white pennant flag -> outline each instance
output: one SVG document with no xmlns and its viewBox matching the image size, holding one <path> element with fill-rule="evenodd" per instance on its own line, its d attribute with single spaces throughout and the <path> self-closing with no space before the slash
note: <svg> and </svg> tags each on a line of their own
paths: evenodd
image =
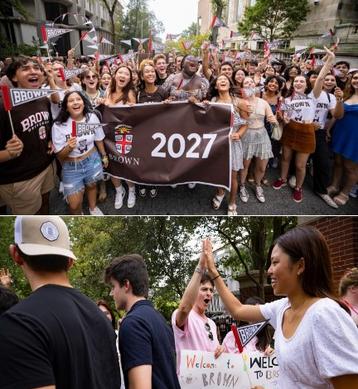
<svg viewBox="0 0 358 389">
<path fill-rule="evenodd" d="M 98 50 L 98 45 L 88 45 L 87 48 L 91 48 L 95 50 Z"/>
<path fill-rule="evenodd" d="M 51 94 L 59 92 L 61 90 L 45 89 L 31 89 L 13 88 L 9 88 L 12 105 L 13 107 L 16 106 L 23 104 L 30 101 L 51 95 Z"/>
<path fill-rule="evenodd" d="M 101 60 L 106 60 L 113 57 L 115 56 L 108 54 L 110 55 L 107 55 L 101 54 L 99 58 Z"/>
<path fill-rule="evenodd" d="M 112 45 L 114 44 L 110 41 L 103 37 L 102 36 L 100 43 L 103 44 L 108 44 Z"/>
<path fill-rule="evenodd" d="M 84 72 L 86 69 L 77 68 L 73 69 L 64 69 L 60 68 L 59 71 L 60 74 L 63 81 L 65 81 L 73 77 L 75 77 Z"/>
<path fill-rule="evenodd" d="M 268 320 L 261 322 L 250 325 L 243 326 L 237 328 L 239 335 L 241 343 L 243 347 L 248 344 L 253 337 L 259 332 L 268 324 Z"/>
<path fill-rule="evenodd" d="M 69 32 L 74 31 L 73 29 L 61 28 L 56 28 L 46 27 L 47 37 L 49 39 L 51 39 Z"/>
</svg>

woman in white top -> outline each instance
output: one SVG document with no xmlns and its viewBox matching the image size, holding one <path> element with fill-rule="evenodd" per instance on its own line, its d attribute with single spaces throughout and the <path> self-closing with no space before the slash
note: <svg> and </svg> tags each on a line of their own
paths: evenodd
<svg viewBox="0 0 358 389">
<path fill-rule="evenodd" d="M 86 189 L 89 206 L 89 211 L 91 215 L 104 215 L 96 205 L 97 192 L 96 183 L 103 178 L 103 173 L 102 162 L 107 168 L 108 162 L 103 143 L 104 135 L 102 127 L 95 125 L 100 123 L 98 118 L 92 111 L 90 103 L 81 92 L 74 91 L 66 94 L 59 114 L 52 128 L 52 139 L 56 155 L 62 164 L 62 180 L 64 187 L 64 194 L 68 202 L 71 214 L 82 214 L 83 193 Z M 102 156 L 102 161 L 98 153 L 97 146 Z M 72 126 L 74 121 L 77 127 Z"/>
<path fill-rule="evenodd" d="M 204 241 L 204 251 L 206 256 L 208 272 L 214 281 L 217 290 L 226 307 L 235 320 L 242 320 L 256 322 L 268 319 L 275 330 L 275 348 L 280 369 L 278 389 L 345 389 L 358 387 L 358 330 L 346 307 L 333 297 L 332 270 L 328 245 L 322 234 L 316 228 L 309 226 L 300 226 L 290 230 L 276 240 L 271 255 L 271 265 L 268 270 L 274 295 L 287 297 L 260 306 L 244 305 L 230 292 L 217 270 L 215 264 L 210 240 Z"/>
<path fill-rule="evenodd" d="M 335 57 L 334 53 L 325 48 L 327 53 L 327 59 L 316 80 L 311 96 L 306 95 L 307 82 L 304 76 L 300 75 L 296 76 L 293 82 L 293 87 L 284 101 L 285 105 L 284 109 L 285 111 L 284 118 L 285 124 L 281 140 L 282 146 L 281 175 L 273 184 L 273 188 L 278 190 L 287 185 L 287 177 L 290 164 L 292 158 L 295 152 L 296 184 L 293 193 L 293 200 L 299 204 L 303 199 L 303 195 L 302 186 L 305 178 L 307 161 L 311 153 L 314 153 L 316 147 L 315 132 L 320 126 L 314 122 L 318 99 L 322 91 L 324 76 L 329 72 Z"/>
<path fill-rule="evenodd" d="M 111 82 L 107 90 L 107 94 L 104 103 L 110 107 L 119 107 L 125 105 L 132 105 L 136 103 L 136 98 L 132 79 L 132 70 L 127 65 L 121 65 L 116 70 L 113 75 Z M 123 199 L 126 193 L 124 188 L 120 179 L 115 177 L 111 177 L 112 182 L 116 190 L 114 209 L 120 209 L 123 204 Z M 135 184 L 128 181 L 127 183 L 128 187 L 128 197 L 127 204 L 128 208 L 134 208 L 136 200 L 135 188 Z"/>
</svg>

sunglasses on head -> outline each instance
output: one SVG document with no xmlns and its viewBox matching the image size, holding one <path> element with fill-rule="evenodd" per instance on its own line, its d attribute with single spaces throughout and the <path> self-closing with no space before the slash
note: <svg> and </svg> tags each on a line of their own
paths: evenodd
<svg viewBox="0 0 358 389">
<path fill-rule="evenodd" d="M 212 335 L 211 329 L 209 323 L 205 323 L 205 326 L 204 324 L 205 329 L 208 333 L 208 338 L 212 341 L 214 340 L 213 333 Z"/>
</svg>

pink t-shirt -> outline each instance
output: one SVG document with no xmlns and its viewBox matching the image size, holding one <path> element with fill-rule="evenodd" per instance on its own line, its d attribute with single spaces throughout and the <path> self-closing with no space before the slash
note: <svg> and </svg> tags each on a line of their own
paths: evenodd
<svg viewBox="0 0 358 389">
<path fill-rule="evenodd" d="M 232 330 L 226 334 L 226 335 L 222 343 L 222 344 L 225 348 L 226 352 L 231 353 L 238 353 L 238 349 L 235 340 Z M 250 342 L 243 348 L 248 352 L 254 352 L 258 351 L 256 347 L 256 344 L 258 340 L 256 336 L 250 340 Z"/>
<path fill-rule="evenodd" d="M 191 350 L 209 351 L 214 352 L 219 344 L 216 325 L 210 318 L 203 318 L 192 309 L 189 314 L 183 330 L 176 326 L 176 317 L 178 310 L 175 310 L 172 315 L 172 326 L 174 334 L 177 359 L 177 371 L 179 374 L 180 358 L 180 350 L 186 349 Z M 210 330 L 213 336 L 213 340 L 209 339 L 209 333 L 205 328 L 205 323 L 210 324 Z"/>
</svg>

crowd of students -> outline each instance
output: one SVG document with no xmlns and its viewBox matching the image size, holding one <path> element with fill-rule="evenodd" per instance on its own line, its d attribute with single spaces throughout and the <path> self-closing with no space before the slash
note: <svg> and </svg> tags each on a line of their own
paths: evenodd
<svg viewBox="0 0 358 389">
<path fill-rule="evenodd" d="M 259 352 L 266 356 L 276 353 L 279 369 L 277 389 L 303 388 L 308 389 L 345 389 L 358 387 L 358 333 L 357 320 L 358 298 L 358 273 L 356 267 L 347 271 L 340 283 L 341 299 L 336 298 L 332 286 L 332 269 L 327 241 L 318 230 L 309 226 L 301 226 L 291 229 L 277 239 L 272 250 L 268 274 L 275 297 L 283 297 L 267 304 L 257 297 L 248 299 L 243 305 L 231 292 L 217 269 L 210 240 L 203 240 L 201 256 L 169 325 L 148 299 L 150 285 L 145 260 L 138 254 L 129 254 L 113 259 L 104 270 L 104 279 L 111 287 L 111 292 L 116 308 L 125 312 L 117 330 L 114 315 L 107 302 L 100 300 L 95 303 L 71 286 L 68 272 L 77 259 L 71 248 L 68 230 L 62 219 L 56 216 L 18 216 L 15 221 L 15 237 L 10 249 L 11 258 L 22 270 L 30 285 L 32 292 L 30 296 L 19 302 L 13 292 L 6 290 L 11 285 L 9 272 L 0 269 L 0 282 L 7 286 L 0 290 L 0 388 L 77 389 L 119 388 L 164 389 L 180 389 L 181 354 L 183 350 L 198 350 L 212 353 L 217 359 L 224 353 L 240 353 L 242 346 L 229 331 L 220 345 L 216 323 L 205 314 L 213 298 L 215 286 L 227 310 L 237 322 L 243 320 L 250 323 L 268 320 L 275 330 L 274 343 L 270 331 L 261 331 L 245 347 L 245 352 Z M 249 389 L 265 389 L 262 385 Z"/>
<path fill-rule="evenodd" d="M 82 214 L 83 193 L 87 192 L 90 215 L 102 215 L 97 202 L 106 200 L 106 185 L 103 181 L 103 170 L 111 163 L 103 146 L 104 134 L 100 126 L 73 136 L 70 124 L 72 120 L 91 124 L 100 123 L 94 107 L 101 104 L 117 107 L 139 103 L 182 101 L 209 104 L 215 102 L 232 104 L 234 108 L 234 124 L 231 136 L 232 158 L 232 184 L 228 204 L 228 215 L 237 215 L 237 193 L 243 204 L 249 200 L 248 182 L 254 184 L 254 193 L 259 203 L 265 202 L 264 186 L 269 184 L 265 176 L 266 168 L 279 166 L 280 175 L 271 185 L 276 191 L 289 184 L 292 188 L 292 199 L 299 204 L 303 199 L 303 185 L 309 160 L 313 168 L 313 191 L 332 208 L 345 205 L 350 196 L 357 197 L 358 167 L 358 69 L 351 69 L 347 61 L 335 61 L 335 53 L 327 48 L 325 57 L 318 61 L 294 57 L 287 63 L 266 56 L 259 64 L 251 52 L 239 53 L 235 50 L 219 53 L 204 43 L 200 58 L 190 55 L 156 54 L 153 59 L 142 59 L 143 53 L 121 62 L 107 60 L 100 63 L 89 58 L 75 59 L 71 49 L 66 59 L 58 57 L 46 63 L 38 58 L 21 57 L 5 60 L 0 83 L 15 88 L 35 89 L 40 88 L 60 89 L 58 93 L 14 107 L 11 112 L 15 134 L 12 133 L 9 117 L 0 100 L 0 116 L 3 128 L 0 134 L 0 203 L 8 206 L 14 214 L 46 213 L 49 209 L 49 193 L 54 188 L 56 169 L 61 182 L 60 188 L 68 202 L 70 214 Z M 120 209 L 128 191 L 127 208 L 135 207 L 136 195 L 156 197 L 159 189 L 155 186 L 139 186 L 138 192 L 134 183 L 123 183 L 118 177 L 111 177 L 115 190 L 114 209 Z M 83 73 L 66 81 L 61 76 L 65 67 L 82 69 Z M 220 189 L 212 197 L 212 206 L 218 210 L 226 193 Z"/>
</svg>

